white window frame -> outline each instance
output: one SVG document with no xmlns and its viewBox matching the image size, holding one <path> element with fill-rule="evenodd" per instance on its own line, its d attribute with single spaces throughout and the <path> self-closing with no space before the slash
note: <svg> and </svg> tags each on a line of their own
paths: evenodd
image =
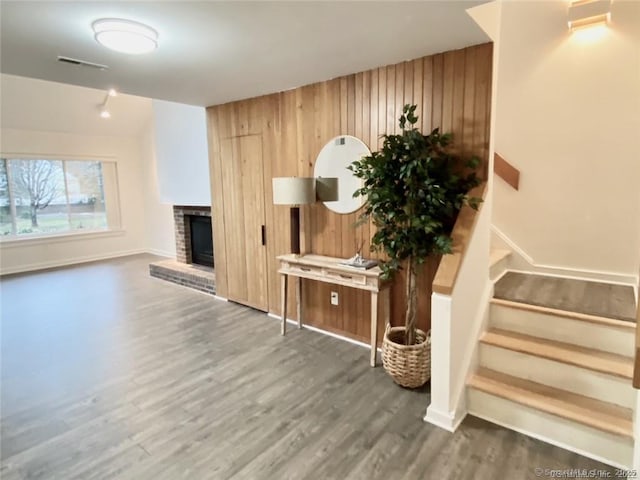
<svg viewBox="0 0 640 480">
<path fill-rule="evenodd" d="M 0 235 L 0 246 L 8 247 L 26 243 L 33 244 L 42 244 L 73 239 L 109 237 L 122 235 L 126 232 L 122 226 L 122 220 L 120 200 L 120 189 L 117 157 L 111 156 L 83 155 L 72 154 L 66 155 L 42 153 L 35 154 L 29 153 L 22 153 L 0 152 L 0 158 L 7 160 L 41 160 L 70 161 L 89 161 L 113 164 L 113 176 L 108 185 L 104 178 L 105 170 L 103 169 L 103 180 L 107 220 L 107 227 L 103 229 L 81 230 L 70 230 L 52 233 L 45 233 Z M 11 203 L 13 195 L 9 187 Z M 7 167 L 7 174 L 10 179 L 9 169 Z"/>
</svg>

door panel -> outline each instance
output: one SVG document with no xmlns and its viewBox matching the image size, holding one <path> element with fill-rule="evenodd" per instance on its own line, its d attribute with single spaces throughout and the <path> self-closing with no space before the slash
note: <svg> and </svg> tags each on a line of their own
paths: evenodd
<svg viewBox="0 0 640 480">
<path fill-rule="evenodd" d="M 227 237 L 226 246 L 228 289 L 228 299 L 265 311 L 268 310 L 266 247 L 262 243 L 262 228 L 265 223 L 262 142 L 262 137 L 258 134 L 224 139 L 221 143 L 221 159 L 224 165 L 223 178 L 224 223 Z"/>
</svg>

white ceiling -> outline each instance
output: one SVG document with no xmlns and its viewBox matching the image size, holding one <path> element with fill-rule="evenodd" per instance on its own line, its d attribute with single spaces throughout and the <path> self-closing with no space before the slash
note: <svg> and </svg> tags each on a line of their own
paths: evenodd
<svg viewBox="0 0 640 480">
<path fill-rule="evenodd" d="M 122 94 L 109 99 L 108 108 L 112 116 L 108 121 L 99 117 L 100 105 L 105 101 L 106 91 L 52 82 L 3 74 L 0 77 L 0 129 L 33 130 L 47 132 L 58 132 L 85 135 L 126 136 L 137 137 L 150 122 L 152 114 L 152 99 Z"/>
<path fill-rule="evenodd" d="M 487 0 L 464 1 L 380 2 L 330 2 L 326 1 L 262 2 L 157 2 L 5 1 L 0 2 L 0 70 L 4 73 L 102 89 L 113 87 L 130 94 L 204 106 L 280 91 L 363 70 L 488 41 L 487 37 L 464 11 Z M 109 51 L 94 40 L 90 23 L 101 17 L 120 17 L 147 23 L 159 32 L 159 48 L 152 54 L 135 56 Z M 106 71 L 62 64 L 56 61 L 58 54 L 110 66 Z"/>
</svg>

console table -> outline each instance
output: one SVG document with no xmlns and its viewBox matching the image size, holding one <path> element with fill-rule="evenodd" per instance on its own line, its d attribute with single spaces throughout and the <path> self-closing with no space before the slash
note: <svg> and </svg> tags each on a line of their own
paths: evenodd
<svg viewBox="0 0 640 480">
<path fill-rule="evenodd" d="M 386 295 L 382 295 L 384 315 L 386 324 L 390 321 L 390 282 L 381 280 L 381 271 L 379 267 L 374 267 L 370 269 L 360 269 L 339 264 L 346 259 L 310 254 L 300 256 L 291 254 L 276 257 L 280 262 L 279 274 L 281 274 L 281 308 L 282 313 L 281 334 L 286 335 L 287 302 L 288 294 L 288 279 L 293 276 L 296 280 L 296 304 L 299 329 L 302 327 L 302 279 L 312 280 L 369 291 L 371 295 L 371 346 L 370 363 L 373 368 L 376 364 L 378 319 L 378 296 L 380 292 L 386 291 Z"/>
</svg>

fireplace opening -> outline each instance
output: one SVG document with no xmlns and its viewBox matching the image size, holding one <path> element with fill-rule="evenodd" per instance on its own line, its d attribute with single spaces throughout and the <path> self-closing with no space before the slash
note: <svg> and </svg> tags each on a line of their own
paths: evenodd
<svg viewBox="0 0 640 480">
<path fill-rule="evenodd" d="M 191 259 L 192 263 L 214 267 L 213 246 L 212 234 L 211 217 L 203 216 L 189 216 L 190 220 L 191 246 Z"/>
</svg>

